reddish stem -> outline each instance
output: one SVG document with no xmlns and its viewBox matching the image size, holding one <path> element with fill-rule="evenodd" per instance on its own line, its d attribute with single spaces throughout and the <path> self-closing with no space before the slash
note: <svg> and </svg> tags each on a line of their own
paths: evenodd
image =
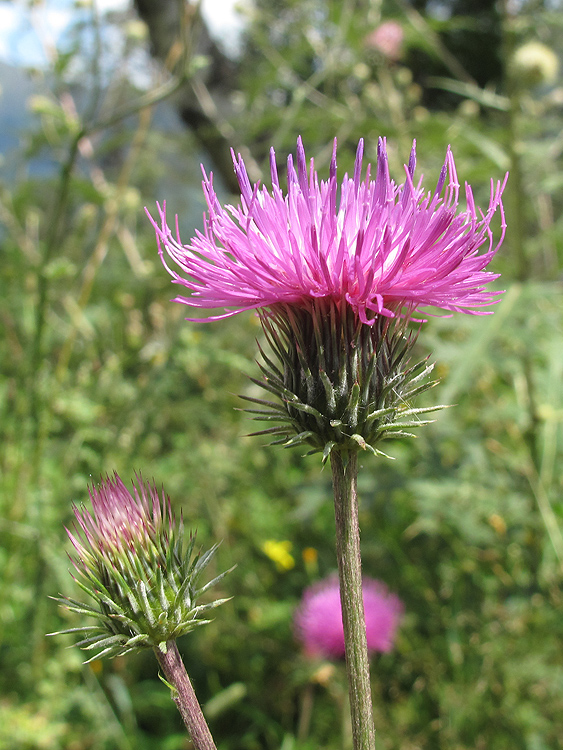
<svg viewBox="0 0 563 750">
<path fill-rule="evenodd" d="M 182 660 L 177 648 L 175 641 L 168 641 L 165 646 L 166 653 L 156 647 L 154 650 L 167 682 L 173 687 L 173 699 L 176 704 L 192 740 L 194 747 L 198 750 L 216 750 L 216 747 Z"/>
</svg>

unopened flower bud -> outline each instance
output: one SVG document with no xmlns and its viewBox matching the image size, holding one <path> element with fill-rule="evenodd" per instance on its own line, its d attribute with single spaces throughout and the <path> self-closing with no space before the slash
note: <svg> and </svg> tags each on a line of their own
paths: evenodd
<svg viewBox="0 0 563 750">
<path fill-rule="evenodd" d="M 186 540 L 182 519 L 177 523 L 172 512 L 169 498 L 163 492 L 159 495 L 154 484 L 145 483 L 139 478 L 132 495 L 117 474 L 88 489 L 93 512 L 83 507 L 75 509 L 75 532 L 67 531 L 77 555 L 72 561 L 77 573 L 76 582 L 93 600 L 94 606 L 65 597 L 58 600 L 61 605 L 74 612 L 97 619 L 98 624 L 69 629 L 52 635 L 82 631 L 86 637 L 77 644 L 87 650 L 98 650 L 89 661 L 105 656 L 112 657 L 145 648 L 155 648 L 165 652 L 167 643 L 207 622 L 205 613 L 228 600 L 222 599 L 198 605 L 197 601 L 202 594 L 225 576 L 228 570 L 202 586 L 198 579 L 216 551 L 216 545 L 203 554 L 195 551 L 195 535 L 191 533 Z"/>
<path fill-rule="evenodd" d="M 536 86 L 553 84 L 556 80 L 559 68 L 559 60 L 554 51 L 546 45 L 537 41 L 531 41 L 519 47 L 514 53 L 510 62 L 509 68 L 515 83 L 521 88 L 528 88 Z"/>
</svg>

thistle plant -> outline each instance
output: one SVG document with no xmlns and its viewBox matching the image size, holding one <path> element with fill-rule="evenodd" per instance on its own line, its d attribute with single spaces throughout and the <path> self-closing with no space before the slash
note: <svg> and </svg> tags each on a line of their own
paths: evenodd
<svg viewBox="0 0 563 750">
<path fill-rule="evenodd" d="M 296 167 L 290 155 L 287 164 L 287 192 L 281 190 L 274 150 L 270 152 L 271 188 L 251 184 L 242 158 L 231 153 L 242 196 L 238 206 L 221 206 L 213 186 L 213 175 L 203 172 L 203 187 L 208 209 L 203 228 L 187 245 L 182 244 L 177 226 L 174 235 L 167 223 L 165 206 L 158 206 L 159 222 L 153 220 L 161 257 L 174 282 L 190 292 L 173 300 L 196 308 L 224 310 L 203 320 L 210 321 L 255 309 L 258 313 L 271 351 L 262 350 L 261 377 L 252 380 L 270 394 L 264 400 L 251 397 L 253 418 L 275 423 L 257 434 L 268 434 L 285 446 L 304 444 L 331 462 L 335 505 L 336 543 L 354 745 L 357 750 L 374 750 L 374 733 L 362 588 L 357 491 L 357 454 L 361 449 L 379 453 L 382 439 L 411 435 L 410 429 L 426 422 L 419 416 L 441 407 L 414 408 L 412 399 L 433 384 L 427 378 L 432 368 L 426 360 L 412 364 L 409 358 L 418 334 L 410 323 L 423 324 L 425 313 L 434 311 L 488 314 L 487 307 L 499 300 L 499 293 L 486 288 L 498 275 L 486 270 L 504 238 L 505 225 L 501 197 L 506 181 L 492 183 L 487 211 L 477 209 L 470 186 L 465 186 L 466 210 L 459 211 L 459 186 L 453 156 L 449 148 L 434 191 L 424 190 L 421 179 L 415 182 L 416 151 L 413 145 L 402 185 L 390 179 L 385 139 L 379 141 L 375 179 L 369 166 L 362 178 L 363 141 L 359 141 L 353 175 L 338 183 L 335 140 L 328 180 L 319 181 L 312 159 L 308 168 L 303 143 L 298 138 Z M 501 237 L 495 245 L 490 223 L 498 209 L 501 217 Z M 169 265 L 167 255 L 185 275 Z"/>
<path fill-rule="evenodd" d="M 113 478 L 106 477 L 100 484 L 89 488 L 92 512 L 85 507 L 75 507 L 75 531 L 66 530 L 77 555 L 70 558 L 77 573 L 72 577 L 94 603 L 88 604 L 65 596 L 57 601 L 70 611 L 93 618 L 97 623 L 60 631 L 51 635 L 80 632 L 85 636 L 77 645 L 88 651 L 96 651 L 87 661 L 107 656 L 114 657 L 147 648 L 153 649 L 197 750 L 211 750 L 215 746 L 175 643 L 177 638 L 211 621 L 207 617 L 208 612 L 228 600 L 224 598 L 198 605 L 199 598 L 230 571 L 224 572 L 202 586 L 198 580 L 215 553 L 218 545 L 203 553 L 195 550 L 196 534 L 186 536 L 182 519 L 177 522 L 172 511 L 169 498 L 139 477 L 132 494 L 116 473 Z"/>
</svg>

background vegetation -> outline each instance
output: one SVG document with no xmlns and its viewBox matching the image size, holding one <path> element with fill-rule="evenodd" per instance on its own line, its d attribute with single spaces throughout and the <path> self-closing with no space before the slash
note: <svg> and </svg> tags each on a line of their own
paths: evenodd
<svg viewBox="0 0 563 750">
<path fill-rule="evenodd" d="M 395 462 L 366 456 L 361 476 L 363 548 L 365 574 L 381 579 L 404 600 L 406 612 L 395 650 L 373 660 L 373 685 L 380 750 L 556 750 L 563 735 L 563 546 L 562 527 L 563 311 L 561 301 L 563 263 L 561 85 L 558 69 L 563 22 L 560 2 L 281 0 L 244 5 L 245 32 L 234 52 L 210 35 L 197 6 L 145 0 L 126 11 L 98 12 L 95 4 L 77 3 L 74 20 L 57 47 L 45 43 L 48 67 L 31 71 L 30 121 L 17 150 L 5 155 L 1 189 L 0 342 L 0 747 L 9 750 L 177 750 L 190 747 L 151 653 L 86 666 L 70 638 L 45 639 L 45 633 L 77 624 L 47 597 L 73 592 L 64 527 L 72 521 L 71 503 L 85 501 L 87 484 L 115 468 L 126 481 L 138 469 L 164 486 L 204 545 L 223 538 L 216 566 L 239 565 L 222 586 L 234 600 L 217 611 L 215 622 L 179 643 L 220 750 L 330 750 L 348 746 L 342 664 L 308 663 L 292 636 L 292 614 L 305 586 L 335 569 L 330 477 L 317 461 L 243 436 L 252 430 L 236 394 L 250 392 L 259 326 L 251 314 L 215 324 L 186 323 L 161 263 L 143 206 L 167 198 L 170 212 L 178 212 L 185 240 L 202 220 L 199 161 L 215 170 L 225 198 L 233 188 L 228 145 L 243 151 L 258 178 L 272 144 L 282 165 L 300 133 L 319 171 L 326 173 L 333 137 L 338 136 L 340 175 L 350 168 L 359 136 L 373 162 L 378 135 L 387 135 L 393 172 L 400 181 L 413 137 L 418 141 L 419 170 L 436 180 L 448 143 L 452 144 L 460 177 L 473 185 L 482 206 L 488 199 L 489 179 L 511 172 L 506 201 L 509 232 L 493 268 L 502 272 L 503 299 L 492 317 L 433 319 L 425 326 L 418 346 L 436 360 L 442 384 L 425 398 L 455 404 L 410 443 L 389 445 Z M 372 33 L 388 20 L 397 23 L 404 37 L 400 49 L 383 51 Z M 285 557 L 263 552 L 267 540 L 284 542 Z"/>
</svg>

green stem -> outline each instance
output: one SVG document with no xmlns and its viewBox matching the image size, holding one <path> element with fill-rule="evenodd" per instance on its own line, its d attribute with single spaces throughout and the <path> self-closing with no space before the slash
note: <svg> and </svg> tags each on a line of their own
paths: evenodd
<svg viewBox="0 0 563 750">
<path fill-rule="evenodd" d="M 49 283 L 49 278 L 47 274 L 47 267 L 55 250 L 59 245 L 62 221 L 68 198 L 72 173 L 78 156 L 80 136 L 78 134 L 71 143 L 66 161 L 61 167 L 59 183 L 54 205 L 49 218 L 49 227 L 38 273 L 38 299 L 35 314 L 35 324 L 34 339 L 31 354 L 31 378 L 35 380 L 43 358 L 42 344 L 48 303 Z M 37 415 L 38 409 L 36 389 L 32 387 L 32 413 Z"/>
<path fill-rule="evenodd" d="M 525 246 L 526 228 L 526 203 L 530 200 L 527 195 L 522 167 L 521 142 L 521 130 L 522 92 L 518 81 L 510 72 L 509 62 L 517 46 L 517 35 L 516 26 L 519 22 L 510 6 L 509 0 L 504 0 L 500 5 L 502 16 L 502 51 L 505 74 L 505 86 L 509 101 L 509 107 L 507 113 L 507 129 L 508 137 L 507 150 L 510 158 L 509 169 L 510 176 L 505 197 L 507 232 L 507 243 L 511 248 L 514 255 L 516 277 L 518 281 L 527 281 L 532 270 Z"/>
<path fill-rule="evenodd" d="M 182 660 L 177 648 L 175 641 L 168 641 L 166 645 L 166 653 L 158 648 L 154 649 L 158 661 L 162 669 L 166 680 L 173 687 L 172 696 L 178 708 L 196 750 L 216 750 L 216 747 Z"/>
<path fill-rule="evenodd" d="M 331 461 L 335 506 L 336 540 L 347 669 L 354 750 L 375 750 L 375 737 L 363 599 L 357 489 L 357 452 L 335 451 L 331 452 Z"/>
</svg>

